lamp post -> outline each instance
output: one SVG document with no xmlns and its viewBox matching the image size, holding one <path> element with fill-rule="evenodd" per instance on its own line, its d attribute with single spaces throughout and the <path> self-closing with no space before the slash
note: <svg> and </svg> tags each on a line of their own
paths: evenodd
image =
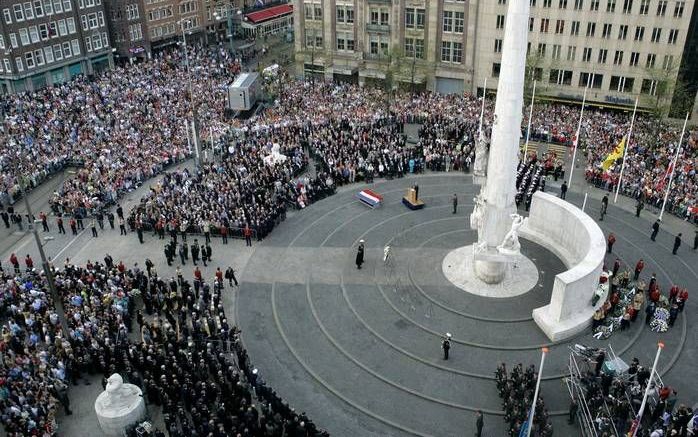
<svg viewBox="0 0 698 437">
<path fill-rule="evenodd" d="M 185 23 L 191 23 L 191 19 L 184 19 L 177 22 L 180 24 L 182 35 L 182 41 L 187 75 L 188 87 L 190 98 L 190 104 L 192 115 L 191 122 L 191 126 L 189 125 L 189 121 L 187 121 L 187 130 L 191 128 L 192 136 L 195 152 L 195 162 L 197 169 L 200 165 L 200 152 L 195 121 L 196 113 L 192 83 L 192 78 L 190 65 L 186 41 L 186 34 L 184 26 Z"/>
<path fill-rule="evenodd" d="M 227 25 L 228 31 L 228 35 L 230 47 L 231 56 L 234 52 L 234 46 L 233 42 L 234 38 L 234 32 L 233 15 L 241 15 L 242 11 L 238 9 L 233 13 L 234 9 L 232 3 L 226 3 L 224 9 L 226 12 Z M 217 11 L 214 15 L 216 20 L 221 20 L 223 17 Z"/>
</svg>

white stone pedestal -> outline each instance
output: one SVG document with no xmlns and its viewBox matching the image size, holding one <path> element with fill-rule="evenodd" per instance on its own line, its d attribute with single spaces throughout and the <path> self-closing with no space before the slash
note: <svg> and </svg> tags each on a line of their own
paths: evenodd
<svg viewBox="0 0 698 437">
<path fill-rule="evenodd" d="M 442 265 L 442 270 L 447 279 L 457 287 L 469 293 L 490 298 L 507 298 L 524 294 L 536 286 L 539 278 L 538 271 L 534 263 L 526 257 L 520 254 L 511 257 L 508 263 L 503 264 L 496 261 L 497 266 L 506 266 L 501 281 L 494 283 L 488 283 L 482 280 L 475 272 L 475 263 L 485 263 L 490 262 L 485 260 L 474 260 L 472 244 L 450 251 L 444 258 Z M 479 253 L 478 258 L 483 255 Z"/>
<path fill-rule="evenodd" d="M 95 411 L 97 415 L 99 423 L 104 435 L 111 437 L 122 437 L 125 429 L 129 426 L 137 423 L 145 418 L 146 409 L 140 388 L 132 384 L 124 384 L 120 376 L 117 373 L 109 378 L 109 383 L 106 390 L 100 394 L 95 402 Z"/>
</svg>

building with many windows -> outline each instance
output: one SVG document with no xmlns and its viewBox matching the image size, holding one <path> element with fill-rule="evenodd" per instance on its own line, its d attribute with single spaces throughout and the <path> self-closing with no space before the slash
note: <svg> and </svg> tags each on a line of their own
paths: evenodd
<svg viewBox="0 0 698 437">
<path fill-rule="evenodd" d="M 399 82 L 442 92 L 474 92 L 482 89 L 487 79 L 487 90 L 496 90 L 508 0 L 296 0 L 295 17 L 297 71 L 331 79 L 361 83 L 384 80 L 387 72 Z M 581 101 L 585 87 L 589 86 L 588 101 L 611 106 L 633 106 L 636 97 L 640 97 L 640 106 L 648 108 L 670 100 L 680 70 L 684 48 L 697 43 L 688 39 L 690 22 L 695 14 L 695 0 L 531 0 L 531 16 L 529 22 L 529 84 L 536 80 L 537 94 L 554 100 Z"/>
<path fill-rule="evenodd" d="M 110 67 L 113 63 L 111 46 L 107 31 L 104 6 L 101 0 L 34 0 L 30 1 L 10 1 L 2 2 L 2 18 L 0 24 L 0 91 L 4 93 L 38 89 L 47 85 L 61 83 L 77 75 L 94 73 Z"/>
</svg>

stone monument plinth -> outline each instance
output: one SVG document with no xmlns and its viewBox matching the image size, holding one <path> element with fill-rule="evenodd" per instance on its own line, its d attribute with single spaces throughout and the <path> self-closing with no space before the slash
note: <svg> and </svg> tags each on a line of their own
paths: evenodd
<svg viewBox="0 0 698 437">
<path fill-rule="evenodd" d="M 132 384 L 124 383 L 122 377 L 118 374 L 114 374 L 109 377 L 105 391 L 98 396 L 95 402 L 95 410 L 101 428 L 105 436 L 121 437 L 125 429 L 129 426 L 135 424 L 144 419 L 146 411 L 141 389 Z"/>
</svg>

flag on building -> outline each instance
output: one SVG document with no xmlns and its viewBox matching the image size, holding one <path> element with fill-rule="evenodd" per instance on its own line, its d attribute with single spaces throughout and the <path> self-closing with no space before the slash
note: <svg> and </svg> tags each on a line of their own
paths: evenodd
<svg viewBox="0 0 698 437">
<path fill-rule="evenodd" d="M 625 146 L 626 141 L 626 137 L 624 136 L 615 148 L 614 148 L 612 152 L 608 154 L 602 164 L 603 171 L 607 171 L 615 162 L 615 161 L 623 157 Z"/>
</svg>

